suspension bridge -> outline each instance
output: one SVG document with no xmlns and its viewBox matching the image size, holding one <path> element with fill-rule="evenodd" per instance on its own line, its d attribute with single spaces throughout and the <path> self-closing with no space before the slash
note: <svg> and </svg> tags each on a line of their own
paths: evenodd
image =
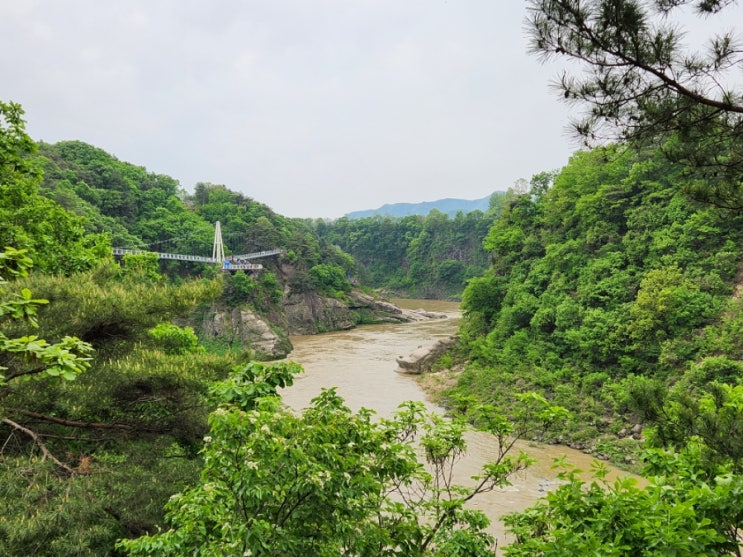
<svg viewBox="0 0 743 557">
<path fill-rule="evenodd" d="M 113 247 L 113 255 L 120 256 L 131 254 L 136 255 L 150 253 L 155 253 L 159 259 L 196 262 L 220 265 L 221 269 L 225 271 L 235 271 L 239 270 L 258 271 L 264 269 L 261 264 L 249 262 L 255 259 L 281 254 L 285 250 L 279 249 L 273 249 L 236 255 L 226 255 L 221 230 L 221 225 L 218 220 L 215 224 L 215 229 L 212 253 L 211 257 L 200 255 L 184 254 L 163 252 L 140 249 L 134 249 Z"/>
</svg>

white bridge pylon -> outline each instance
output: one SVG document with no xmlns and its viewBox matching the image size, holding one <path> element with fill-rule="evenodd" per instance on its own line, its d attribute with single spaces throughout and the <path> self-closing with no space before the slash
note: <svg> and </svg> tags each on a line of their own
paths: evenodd
<svg viewBox="0 0 743 557">
<path fill-rule="evenodd" d="M 213 244 L 213 251 L 212 256 L 218 263 L 222 263 L 225 259 L 224 248 L 221 231 L 221 224 L 219 220 L 215 224 L 215 232 Z"/>
<path fill-rule="evenodd" d="M 160 252 L 153 252 L 146 250 L 119 248 L 113 248 L 113 255 L 123 255 L 130 254 L 137 255 L 151 253 L 155 253 L 159 259 L 164 259 L 219 264 L 222 269 L 226 271 L 247 270 L 256 271 L 264 269 L 261 264 L 251 263 L 247 262 L 248 260 L 281 254 L 285 251 L 281 249 L 275 249 L 238 255 L 225 256 L 221 230 L 221 224 L 218 220 L 215 224 L 215 233 L 213 247 L 212 257 L 193 255 L 189 255 Z"/>
</svg>

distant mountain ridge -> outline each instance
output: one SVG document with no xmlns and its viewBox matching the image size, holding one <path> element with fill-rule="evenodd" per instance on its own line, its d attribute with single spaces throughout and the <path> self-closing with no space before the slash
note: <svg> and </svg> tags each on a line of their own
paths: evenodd
<svg viewBox="0 0 743 557">
<path fill-rule="evenodd" d="M 380 216 L 402 217 L 412 215 L 419 215 L 426 216 L 432 209 L 436 209 L 453 218 L 459 211 L 466 213 L 479 210 L 484 212 L 488 210 L 490 199 L 493 194 L 502 194 L 505 192 L 494 192 L 494 193 L 480 199 L 470 200 L 451 198 L 415 203 L 400 203 L 386 204 L 377 209 L 356 211 L 348 213 L 345 216 L 350 219 L 357 219 L 379 215 Z"/>
</svg>

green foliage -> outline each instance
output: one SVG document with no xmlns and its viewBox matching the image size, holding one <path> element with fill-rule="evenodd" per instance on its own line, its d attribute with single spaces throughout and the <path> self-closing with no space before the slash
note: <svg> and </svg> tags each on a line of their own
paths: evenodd
<svg viewBox="0 0 743 557">
<path fill-rule="evenodd" d="M 699 444 L 700 469 L 708 471 L 726 467 L 739 475 L 743 470 L 743 385 L 730 385 L 714 381 L 698 386 L 691 383 L 686 377 L 671 389 L 660 389 L 654 396 L 648 397 L 648 388 L 635 390 L 632 394 L 637 406 L 643 405 L 640 411 L 647 412 L 655 427 L 649 432 L 649 443 L 654 446 L 674 448 L 680 450 L 692 443 Z"/>
<path fill-rule="evenodd" d="M 468 318 L 471 324 L 483 333 L 487 332 L 493 324 L 493 319 L 499 312 L 506 292 L 507 280 L 503 277 L 495 276 L 489 273 L 481 277 L 477 277 L 470 280 L 463 295 L 461 307 L 464 315 Z"/>
<path fill-rule="evenodd" d="M 575 421 L 564 423 L 561 439 L 580 443 L 619 431 L 642 417 L 623 391 L 624 378 L 640 376 L 666 381 L 678 379 L 695 361 L 724 356 L 725 365 L 707 366 L 708 379 L 736 380 L 735 371 L 742 355 L 739 348 L 743 321 L 740 302 L 729 298 L 737 276 L 743 238 L 740 215 L 695 204 L 676 189 L 677 170 L 659 155 L 615 146 L 577 154 L 540 196 L 511 193 L 504 198 L 501 213 L 483 242 L 493 253 L 492 266 L 483 276 L 470 280 L 462 298 L 464 319 L 460 336 L 471 360 L 470 369 L 452 394 L 478 394 L 482 402 L 503 404 L 510 399 L 509 390 L 538 390 L 574 412 Z M 607 378 L 596 388 L 588 378 L 597 373 Z"/>
<path fill-rule="evenodd" d="M 685 327 L 696 327 L 717 310 L 714 297 L 701 291 L 699 285 L 683 277 L 682 272 L 676 267 L 671 268 L 653 269 L 647 272 L 640 282 L 635 301 L 630 310 L 632 325 L 628 332 L 631 338 L 641 342 L 650 337 L 673 336 Z"/>
<path fill-rule="evenodd" d="M 143 253 L 141 254 L 125 254 L 123 257 L 123 270 L 122 275 L 133 277 L 144 282 L 159 281 L 163 278 L 159 271 L 157 253 Z"/>
<path fill-rule="evenodd" d="M 51 377 L 59 377 L 65 380 L 73 380 L 81 373 L 90 367 L 92 347 L 74 336 L 65 335 L 59 342 L 51 343 L 35 335 L 25 335 L 18 337 L 8 337 L 4 332 L 0 333 L 0 402 L 12 392 L 12 384 L 36 378 Z M 22 327 L 38 328 L 37 313 L 39 307 L 48 303 L 46 299 L 34 299 L 29 288 L 21 288 L 18 294 L 7 294 L 4 288 L 8 277 L 19 278 L 26 276 L 33 262 L 25 255 L 25 251 L 6 248 L 0 255 L 0 323 L 9 320 Z M 2 412 L 0 416 L 8 424 Z"/>
<path fill-rule="evenodd" d="M 72 556 L 100 557 L 113 555 L 115 541 L 124 536 L 138 535 L 155 529 L 162 521 L 162 506 L 172 494 L 197 477 L 199 461 L 183 458 L 182 451 L 146 442 L 133 451 L 135 443 L 129 441 L 132 445 L 126 453 L 100 452 L 80 460 L 72 477 L 61 477 L 56 466 L 37 458 L 7 457 L 0 460 L 0 498 L 3 502 L 3 519 L 0 523 L 0 554 L 21 557 L 29 556 L 48 557 Z"/>
<path fill-rule="evenodd" d="M 203 452 L 205 465 L 200 483 L 168 501 L 169 531 L 120 542 L 119 547 L 131 555 L 371 555 L 492 555 L 492 539 L 485 531 L 487 520 L 481 512 L 464 508 L 464 503 L 484 491 L 507 485 L 509 476 L 530 463 L 525 455 L 510 456 L 515 433 L 529 430 L 494 414 L 494 409 L 477 408 L 488 429 L 498 433 L 498 459 L 485 465 L 471 488 L 462 488 L 452 484 L 452 466 L 466 450 L 464 420 L 449 421 L 425 412 L 421 403 L 406 403 L 393 418 L 378 420 L 366 409 L 353 414 L 332 389 L 324 391 L 300 415 L 283 406 L 276 390 L 289 384 L 300 369 L 296 364 L 282 363 L 267 366 L 253 362 L 211 390 L 221 405 L 209 418 L 210 429 Z M 546 412 L 544 399 L 534 398 L 526 401 L 530 415 L 542 423 L 558 414 Z M 416 458 L 415 442 L 421 447 L 427 466 L 423 466 Z"/>
<path fill-rule="evenodd" d="M 241 270 L 236 272 L 227 274 L 225 278 L 225 284 L 222 298 L 231 305 L 238 305 L 253 300 L 259 289 L 259 283 L 254 277 Z"/>
<path fill-rule="evenodd" d="M 595 479 L 589 486 L 580 480 L 576 470 L 568 468 L 559 476 L 565 483 L 533 508 L 506 516 L 505 522 L 518 539 L 504 553 L 510 556 L 532 555 L 549 556 L 578 554 L 625 555 L 739 555 L 743 534 L 743 512 L 739 504 L 743 491 L 741 436 L 743 425 L 743 389 L 713 382 L 701 393 L 693 393 L 684 379 L 668 393 L 658 381 L 637 377 L 628 388 L 634 403 L 656 424 L 648 433 L 649 444 L 664 448 L 647 449 L 643 456 L 648 486 L 640 487 L 634 479 L 618 479 L 612 484 L 606 481 L 606 468 L 598 464 L 594 471 Z"/>
<path fill-rule="evenodd" d="M 261 273 L 259 282 L 265 294 L 266 300 L 269 303 L 277 303 L 283 295 L 283 291 L 281 290 L 279 281 L 271 271 Z"/>
<path fill-rule="evenodd" d="M 103 223 L 123 223 L 128 226 L 159 210 L 173 210 L 178 192 L 178 183 L 171 177 L 149 173 L 143 168 L 122 162 L 102 150 L 78 141 L 64 141 L 53 145 L 45 144 L 40 145 L 45 178 L 44 187 L 58 199 L 64 199 L 75 210 Z M 90 207 L 98 208 L 99 213 L 91 212 Z"/>
<path fill-rule="evenodd" d="M 285 388 L 292 385 L 294 376 L 302 372 L 301 366 L 293 362 L 288 362 L 280 364 L 267 364 L 253 361 L 234 371 L 226 380 L 214 383 L 209 390 L 210 394 L 217 404 L 231 405 L 241 410 L 246 411 L 255 409 L 259 398 L 278 396 L 277 392 L 278 388 Z"/>
<path fill-rule="evenodd" d="M 346 293 L 350 292 L 351 285 L 344 271 L 340 266 L 333 264 L 320 264 L 312 267 L 309 272 L 311 281 L 318 292 L 329 295 L 333 297 L 341 297 Z"/>
<path fill-rule="evenodd" d="M 107 357 L 119 350 L 125 351 L 131 349 L 131 343 L 148 338 L 147 331 L 165 320 L 188 315 L 197 300 L 206 302 L 219 296 L 221 289 L 219 281 L 192 281 L 179 286 L 160 282 L 155 284 L 139 279 L 137 274 L 120 276 L 118 267 L 112 264 L 90 272 L 76 274 L 72 280 L 46 275 L 35 275 L 19 282 L 19 286 L 38 292 L 51 302 L 43 314 L 39 316 L 39 325 L 53 338 L 60 338 L 68 334 L 73 334 L 92 344 L 101 355 Z"/>
<path fill-rule="evenodd" d="M 649 464 L 647 472 L 652 475 L 648 487 L 641 488 L 633 478 L 618 479 L 612 484 L 606 480 L 607 469 L 599 464 L 594 468 L 595 480 L 588 485 L 579 479 L 576 469 L 568 469 L 559 474 L 564 483 L 537 505 L 523 512 L 506 515 L 505 522 L 516 538 L 515 542 L 505 548 L 504 553 L 507 557 L 534 556 L 548 557 L 580 555 L 624 556 L 639 555 L 657 556 L 676 555 L 713 556 L 736 553 L 739 541 L 737 535 L 743 523 L 743 515 L 738 504 L 743 491 L 743 477 L 726 474 L 705 481 L 699 478 L 694 455 L 687 452 L 680 455 L 657 453 L 648 453 Z"/>
<path fill-rule="evenodd" d="M 196 352 L 198 349 L 198 339 L 192 327 L 180 327 L 171 323 L 161 323 L 147 332 L 167 354 L 182 354 L 190 352 Z"/>
<path fill-rule="evenodd" d="M 124 274 L 113 264 L 68 278 L 36 274 L 24 278 L 25 255 L 7 250 L 0 258 L 17 277 L 12 289 L 40 292 L 50 302 L 37 311 L 33 297 L 23 296 L 22 312 L 36 320 L 40 332 L 56 344 L 26 343 L 36 350 L 59 347 L 52 361 L 41 363 L 39 355 L 1 353 L 8 384 L 2 389 L 0 433 L 5 441 L 0 459 L 1 499 L 6 502 L 0 527 L 0 553 L 4 555 L 111 555 L 115 539 L 155 531 L 163 519 L 162 509 L 169 496 L 195 480 L 200 463 L 197 456 L 205 431 L 208 411 L 207 384 L 225 377 L 236 361 L 230 356 L 215 356 L 196 349 L 194 331 L 168 324 L 167 320 L 190 312 L 195 302 L 212 299 L 219 294 L 219 282 L 193 282 L 177 286 L 140 280 L 138 273 Z M 73 381 L 25 381 L 33 371 L 42 376 L 47 368 L 63 378 L 70 376 L 72 351 L 65 339 L 73 335 L 81 337 L 97 348 L 97 358 L 78 358 L 75 363 L 88 369 Z M 3 332 L 10 340 L 26 326 L 14 319 L 3 321 Z M 1 304 L 12 308 L 21 299 L 3 296 Z"/>
<path fill-rule="evenodd" d="M 84 221 L 49 199 L 42 196 L 39 188 L 42 178 L 40 170 L 32 156 L 36 151 L 36 145 L 26 133 L 22 109 L 19 104 L 0 102 L 0 222 L 4 223 L 0 229 L 0 247 L 12 246 L 18 249 L 25 249 L 41 271 L 66 274 L 91 268 L 110 255 L 110 243 L 104 235 L 87 235 L 83 226 Z"/>
<path fill-rule="evenodd" d="M 397 218 L 376 216 L 359 219 L 341 218 L 334 222 L 316 221 L 315 228 L 321 238 L 351 254 L 358 263 L 356 269 L 360 279 L 374 286 L 387 288 L 413 296 L 445 298 L 450 297 L 459 297 L 466 280 L 483 272 L 488 264 L 487 256 L 481 245 L 482 239 L 500 207 L 497 203 L 487 214 L 477 211 L 466 214 L 458 213 L 453 219 L 434 209 L 427 217 L 411 216 Z M 352 269 L 345 265 L 346 272 Z"/>
</svg>

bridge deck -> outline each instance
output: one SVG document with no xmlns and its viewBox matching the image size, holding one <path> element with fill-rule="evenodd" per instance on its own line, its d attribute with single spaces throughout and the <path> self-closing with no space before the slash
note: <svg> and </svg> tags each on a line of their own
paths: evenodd
<svg viewBox="0 0 743 557">
<path fill-rule="evenodd" d="M 262 264 L 244 263 L 235 263 L 228 261 L 224 261 L 222 267 L 223 270 L 227 270 L 231 271 L 236 270 L 262 270 L 263 268 Z"/>
<path fill-rule="evenodd" d="M 139 255 L 151 253 L 155 253 L 159 259 L 165 259 L 211 263 L 215 263 L 219 262 L 215 258 L 202 256 L 177 254 L 158 252 L 153 252 L 145 250 L 141 250 L 121 248 L 113 248 L 114 255 L 124 255 L 128 254 L 133 255 Z"/>
<path fill-rule="evenodd" d="M 274 249 L 238 255 L 232 255 L 225 257 L 221 231 L 221 225 L 219 221 L 215 221 L 215 232 L 212 257 L 193 255 L 178 254 L 137 249 L 120 248 L 114 247 L 113 254 L 121 256 L 126 255 L 139 255 L 153 253 L 160 259 L 164 259 L 205 263 L 214 264 L 219 264 L 223 270 L 260 270 L 264 268 L 261 264 L 248 263 L 247 261 L 252 259 L 282 254 L 285 251 L 281 249 Z"/>
<path fill-rule="evenodd" d="M 154 252 L 143 250 L 120 248 L 113 248 L 113 255 L 140 255 L 149 253 L 153 253 L 160 259 L 164 259 L 195 262 L 208 263 L 212 264 L 221 263 L 223 270 L 260 270 L 264 267 L 259 264 L 249 263 L 243 262 L 246 260 L 281 254 L 285 250 L 277 249 L 264 251 L 226 257 L 222 262 L 213 257 L 167 253 L 163 252 Z"/>
<path fill-rule="evenodd" d="M 285 251 L 281 249 L 273 249 L 269 250 L 238 255 L 228 255 L 225 259 L 232 261 L 238 261 L 246 259 L 251 259 L 276 255 L 281 254 Z"/>
</svg>

